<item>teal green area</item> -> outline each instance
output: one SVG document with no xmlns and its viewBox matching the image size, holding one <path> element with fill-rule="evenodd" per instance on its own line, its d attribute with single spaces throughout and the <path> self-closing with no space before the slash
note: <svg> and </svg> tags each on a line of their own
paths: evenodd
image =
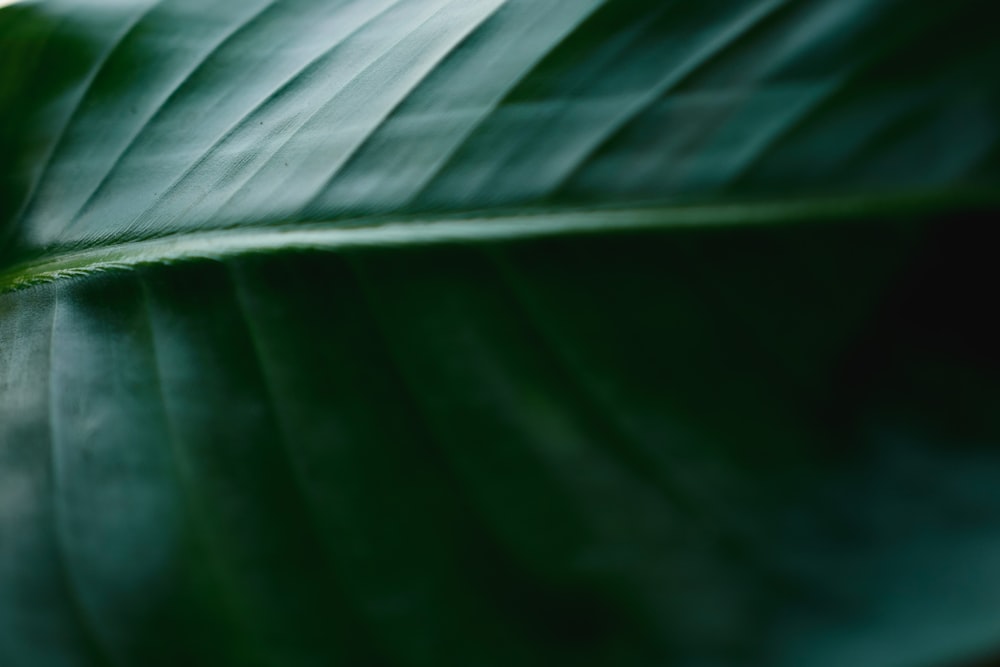
<svg viewBox="0 0 1000 667">
<path fill-rule="evenodd" d="M 1000 655 L 1000 329 L 996 321 L 1000 104 L 998 13 L 988 2 L 593 0 L 41 0 L 0 8 L 0 445 L 0 664 L 4 667 L 550 667 L 972 667 Z"/>
</svg>

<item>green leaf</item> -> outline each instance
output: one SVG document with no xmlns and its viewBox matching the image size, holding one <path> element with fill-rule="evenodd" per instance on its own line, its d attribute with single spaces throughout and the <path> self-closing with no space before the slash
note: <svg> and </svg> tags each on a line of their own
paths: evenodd
<svg viewBox="0 0 1000 667">
<path fill-rule="evenodd" d="M 1000 362 L 994 318 L 1000 51 L 988 2 L 542 0 L 41 0 L 0 9 L 0 196 L 0 665 L 16 667 L 165 666 L 627 666 L 924 667 L 959 664 L 1000 649 Z"/>
</svg>

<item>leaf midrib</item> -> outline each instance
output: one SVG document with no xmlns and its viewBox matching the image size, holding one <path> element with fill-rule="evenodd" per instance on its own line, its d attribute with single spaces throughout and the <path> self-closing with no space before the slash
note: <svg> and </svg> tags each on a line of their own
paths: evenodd
<svg viewBox="0 0 1000 667">
<path fill-rule="evenodd" d="M 345 249 L 480 243 L 564 236 L 644 232 L 681 228 L 726 228 L 859 220 L 893 217 L 927 217 L 953 210 L 1000 207 L 1000 192 L 992 188 L 966 188 L 923 192 L 908 192 L 684 205 L 655 205 L 609 208 L 533 210 L 518 213 L 483 210 L 433 215 L 369 217 L 330 221 L 246 226 L 170 234 L 158 237 L 108 242 L 87 247 L 51 248 L 32 259 L 11 263 L 8 269 L 0 268 L 0 294 L 58 280 L 141 266 L 197 260 L 215 260 L 244 255 L 305 251 L 335 251 Z"/>
</svg>

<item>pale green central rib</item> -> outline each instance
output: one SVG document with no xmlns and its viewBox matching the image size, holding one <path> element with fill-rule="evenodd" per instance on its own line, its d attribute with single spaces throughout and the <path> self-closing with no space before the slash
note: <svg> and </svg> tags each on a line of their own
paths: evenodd
<svg viewBox="0 0 1000 667">
<path fill-rule="evenodd" d="M 274 252 L 484 242 L 547 237 L 574 234 L 613 233 L 687 227 L 741 226 L 915 215 L 925 216 L 969 206 L 995 206 L 1000 203 L 1000 193 L 989 191 L 944 192 L 805 199 L 775 202 L 541 212 L 496 216 L 473 214 L 434 220 L 414 218 L 346 221 L 196 232 L 147 240 L 131 241 L 60 253 L 18 265 L 0 274 L 0 292 L 7 292 L 54 280 L 146 265 Z"/>
</svg>

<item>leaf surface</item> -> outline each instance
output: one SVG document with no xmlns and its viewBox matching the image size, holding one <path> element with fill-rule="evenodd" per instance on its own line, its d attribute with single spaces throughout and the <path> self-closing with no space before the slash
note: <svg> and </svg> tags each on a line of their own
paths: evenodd
<svg viewBox="0 0 1000 667">
<path fill-rule="evenodd" d="M 0 9 L 0 145 L 9 157 L 0 185 L 0 664 L 16 667 L 171 665 L 478 665 L 934 667 L 989 654 L 1000 638 L 1000 586 L 992 572 L 1000 550 L 1000 369 L 992 320 L 1000 53 L 988 2 L 917 3 L 871 0 L 660 2 L 640 0 L 164 0 L 160 2 L 47 0 Z"/>
</svg>

